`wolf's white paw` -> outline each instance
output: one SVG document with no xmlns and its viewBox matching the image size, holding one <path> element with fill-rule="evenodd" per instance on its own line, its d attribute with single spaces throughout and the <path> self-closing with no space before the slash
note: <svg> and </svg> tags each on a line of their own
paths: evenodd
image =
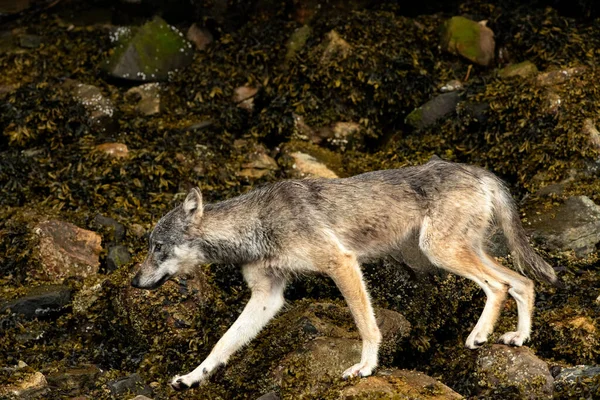
<svg viewBox="0 0 600 400">
<path fill-rule="evenodd" d="M 200 381 L 193 378 L 188 375 L 182 376 L 177 376 L 172 379 L 170 384 L 173 389 L 179 391 L 186 390 L 186 389 L 198 387 L 200 385 Z"/>
<path fill-rule="evenodd" d="M 480 347 L 487 342 L 487 337 L 488 335 L 482 332 L 478 332 L 472 331 L 465 343 L 465 346 L 470 349 L 476 349 Z"/>
<path fill-rule="evenodd" d="M 515 332 L 508 332 L 501 336 L 499 340 L 499 342 L 509 345 L 518 347 L 522 346 L 525 341 L 529 339 L 529 336 L 517 331 Z"/>
<path fill-rule="evenodd" d="M 366 377 L 371 375 L 376 365 L 372 365 L 369 363 L 358 363 L 351 367 L 346 370 L 343 374 L 343 378 L 346 379 L 352 377 Z"/>
</svg>

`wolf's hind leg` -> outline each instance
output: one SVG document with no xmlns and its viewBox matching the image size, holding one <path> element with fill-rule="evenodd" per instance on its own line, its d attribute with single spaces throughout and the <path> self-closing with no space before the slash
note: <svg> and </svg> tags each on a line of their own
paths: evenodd
<svg viewBox="0 0 600 400">
<path fill-rule="evenodd" d="M 194 370 L 189 374 L 173 378 L 171 385 L 176 391 L 198 386 L 204 380 L 219 366 L 226 363 L 232 354 L 252 340 L 269 321 L 274 317 L 284 304 L 283 292 L 286 284 L 285 279 L 279 276 L 275 276 L 261 265 L 246 265 L 243 269 L 244 277 L 252 292 L 251 297 L 240 316 L 217 343 L 207 358 Z"/>
<path fill-rule="evenodd" d="M 501 265 L 489 256 L 484 254 L 484 260 L 488 266 L 494 270 L 509 287 L 508 292 L 515 300 L 517 304 L 518 320 L 517 331 L 512 332 L 508 332 L 501 336 L 499 341 L 507 345 L 520 346 L 530 337 L 535 294 L 533 281 Z"/>
<path fill-rule="evenodd" d="M 355 256 L 347 252 L 346 251 L 329 258 L 329 265 L 326 272 L 333 279 L 347 303 L 353 316 L 363 342 L 362 354 L 360 362 L 349 368 L 343 373 L 343 377 L 360 376 L 364 377 L 371 375 L 377 365 L 379 344 L 381 340 L 381 335 L 378 327 L 376 321 L 371 303 L 362 275 L 359 264 Z"/>
</svg>

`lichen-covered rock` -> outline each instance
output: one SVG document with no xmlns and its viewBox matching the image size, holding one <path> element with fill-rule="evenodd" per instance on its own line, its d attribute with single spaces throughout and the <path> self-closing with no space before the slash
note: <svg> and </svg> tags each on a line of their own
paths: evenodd
<svg viewBox="0 0 600 400">
<path fill-rule="evenodd" d="M 516 76 L 523 77 L 528 77 L 537 74 L 538 70 L 536 66 L 530 61 L 526 61 L 519 63 L 510 65 L 503 68 L 498 71 L 498 76 L 502 78 L 508 78 Z"/>
<path fill-rule="evenodd" d="M 496 344 L 489 347 L 481 349 L 478 355 L 475 377 L 481 395 L 487 398 L 505 398 L 509 396 L 516 396 L 523 399 L 545 399 L 552 398 L 554 380 L 546 363 L 540 359 L 527 347 L 512 347 Z"/>
<path fill-rule="evenodd" d="M 135 104 L 135 110 L 139 113 L 147 116 L 154 115 L 160 112 L 160 87 L 159 83 L 153 82 L 134 87 L 130 89 L 126 92 L 126 96 L 131 102 Z"/>
<path fill-rule="evenodd" d="M 11 313 L 21 316 L 27 319 L 39 318 L 53 316 L 65 312 L 71 300 L 71 295 L 72 291 L 69 287 L 60 285 L 49 285 L 45 286 L 40 286 L 31 288 L 26 291 L 25 295 L 18 298 L 0 303 L 0 312 L 10 309 Z"/>
<path fill-rule="evenodd" d="M 534 239 L 539 241 L 550 249 L 562 251 L 573 250 L 577 256 L 582 257 L 596 251 L 596 246 L 600 241 L 600 206 L 596 205 L 591 199 L 585 196 L 576 196 L 568 198 L 562 205 L 529 216 L 526 227 L 531 233 Z"/>
<path fill-rule="evenodd" d="M 459 54 L 471 61 L 483 66 L 487 66 L 494 60 L 495 43 L 493 31 L 486 26 L 486 21 L 476 22 L 461 16 L 455 16 L 448 20 L 443 26 L 442 39 L 442 46 L 444 50 L 454 54 Z"/>
<path fill-rule="evenodd" d="M 414 110 L 406 117 L 405 122 L 409 125 L 416 129 L 421 129 L 429 127 L 435 124 L 439 120 L 454 112 L 460 100 L 459 92 L 453 91 L 438 95 L 420 107 Z"/>
<path fill-rule="evenodd" d="M 39 238 L 39 244 L 36 248 L 35 256 L 40 262 L 40 270 L 30 270 L 30 275 L 42 279 L 53 281 L 59 281 L 67 277 L 73 276 L 86 277 L 97 273 L 100 265 L 99 256 L 102 249 L 100 236 L 94 232 L 80 228 L 70 223 L 57 220 L 50 220 L 39 223 L 33 231 Z"/>
<path fill-rule="evenodd" d="M 193 59 L 192 45 L 184 38 L 182 34 L 159 17 L 155 17 L 152 21 L 148 22 L 138 29 L 122 29 L 115 34 L 114 39 L 117 43 L 105 65 L 107 72 L 113 76 L 120 78 L 138 81 L 160 81 L 168 79 L 170 75 L 188 65 Z"/>
<path fill-rule="evenodd" d="M 384 369 L 379 371 L 373 376 L 362 379 L 355 384 L 345 388 L 341 391 L 340 398 L 345 400 L 378 399 L 403 399 L 426 400 L 444 400 L 461 399 L 464 397 L 455 392 L 447 386 L 433 378 L 417 371 L 393 369 Z"/>
</svg>

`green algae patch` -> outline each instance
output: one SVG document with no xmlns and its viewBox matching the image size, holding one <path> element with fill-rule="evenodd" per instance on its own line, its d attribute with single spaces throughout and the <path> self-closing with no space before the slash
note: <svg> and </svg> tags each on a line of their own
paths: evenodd
<svg viewBox="0 0 600 400">
<path fill-rule="evenodd" d="M 109 58 L 106 62 L 105 69 L 111 75 L 120 78 L 139 81 L 155 81 L 166 80 L 172 74 L 188 65 L 193 59 L 193 52 L 191 44 L 176 30 L 159 17 L 155 18 L 138 29 L 124 28 L 116 33 L 117 44 Z"/>
</svg>

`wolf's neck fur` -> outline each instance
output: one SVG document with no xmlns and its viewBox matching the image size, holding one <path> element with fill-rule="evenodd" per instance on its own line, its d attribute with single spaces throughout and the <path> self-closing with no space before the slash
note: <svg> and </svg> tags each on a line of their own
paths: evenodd
<svg viewBox="0 0 600 400">
<path fill-rule="evenodd" d="M 257 212 L 253 212 L 251 207 L 247 207 L 245 203 L 254 200 L 247 195 L 213 204 L 208 204 L 204 207 L 204 211 L 196 236 L 193 240 L 193 247 L 199 249 L 207 262 L 218 263 L 248 263 L 269 256 L 273 249 L 273 239 L 271 234 L 265 229 Z"/>
</svg>

